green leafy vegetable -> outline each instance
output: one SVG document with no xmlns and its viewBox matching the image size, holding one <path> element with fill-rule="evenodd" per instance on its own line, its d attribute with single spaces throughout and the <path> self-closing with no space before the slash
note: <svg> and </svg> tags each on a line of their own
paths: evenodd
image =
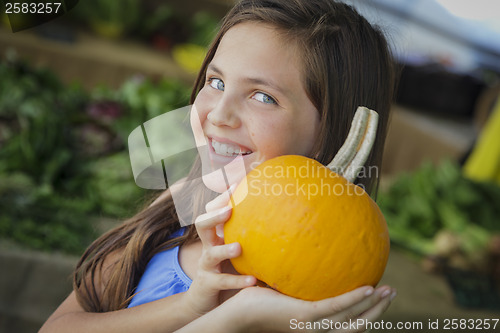
<svg viewBox="0 0 500 333">
<path fill-rule="evenodd" d="M 496 184 L 485 182 L 476 182 L 464 177 L 459 166 L 449 159 L 436 166 L 426 162 L 414 172 L 400 175 L 388 189 L 379 193 L 378 204 L 386 217 L 391 236 L 393 242 L 423 255 L 431 254 L 434 250 L 433 239 L 439 231 L 446 230 L 458 235 L 463 243 L 463 250 L 471 254 L 485 247 L 491 234 L 500 231 L 500 189 Z"/>
<path fill-rule="evenodd" d="M 168 111 L 187 105 L 189 94 L 189 88 L 175 80 L 164 79 L 156 82 L 146 79 L 132 79 L 124 83 L 121 89 L 113 90 L 103 87 L 88 94 L 77 85 L 65 86 L 48 70 L 31 68 L 26 62 L 17 60 L 0 62 L 0 237 L 37 249 L 81 253 L 96 236 L 95 219 L 101 216 L 121 219 L 131 215 L 146 193 L 134 183 L 125 143 L 130 132 L 147 120 Z"/>
</svg>

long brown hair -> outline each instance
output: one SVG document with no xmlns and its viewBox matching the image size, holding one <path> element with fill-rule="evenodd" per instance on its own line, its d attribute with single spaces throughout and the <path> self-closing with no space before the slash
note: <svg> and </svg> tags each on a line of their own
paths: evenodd
<svg viewBox="0 0 500 333">
<path fill-rule="evenodd" d="M 366 170 L 375 170 L 375 174 L 367 172 L 357 181 L 370 193 L 377 184 L 392 99 L 395 87 L 395 72 L 389 47 L 383 34 L 378 28 L 371 25 L 350 6 L 330 0 L 243 0 L 236 4 L 222 21 L 221 27 L 210 47 L 194 86 L 191 98 L 191 104 L 204 85 L 207 66 L 212 60 L 223 36 L 231 27 L 243 22 L 253 21 L 273 25 L 286 40 L 296 44 L 303 59 L 302 73 L 309 98 L 319 111 L 321 127 L 311 156 L 324 164 L 329 163 L 346 138 L 356 108 L 360 105 L 376 110 L 380 117 L 378 133 L 374 148 L 366 164 Z M 192 224 L 182 236 L 170 239 L 170 235 L 180 228 L 172 198 L 168 195 L 159 202 L 148 206 L 116 229 L 110 231 L 91 244 L 78 263 L 74 276 L 74 288 L 79 302 L 86 311 L 103 312 L 126 308 L 149 260 L 158 252 L 197 239 L 196 230 Z M 194 181 L 183 189 L 183 195 L 193 206 L 193 218 L 201 214 L 205 203 L 212 197 L 202 185 L 198 161 L 190 174 Z M 98 292 L 96 274 L 100 273 L 104 261 L 110 253 L 118 253 L 117 260 L 110 268 L 102 292 Z"/>
</svg>

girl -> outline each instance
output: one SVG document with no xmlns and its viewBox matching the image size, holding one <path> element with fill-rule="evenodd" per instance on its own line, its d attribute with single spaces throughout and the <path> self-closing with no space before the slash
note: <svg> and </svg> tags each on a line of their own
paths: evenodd
<svg viewBox="0 0 500 333">
<path fill-rule="evenodd" d="M 311 157 L 325 164 L 331 160 L 346 138 L 354 112 L 359 104 L 379 111 L 380 118 L 377 139 L 366 165 L 380 167 L 383 146 L 394 85 L 394 74 L 388 47 L 383 35 L 349 6 L 329 0 L 242 0 L 227 14 L 207 55 L 194 87 L 191 120 L 196 141 L 208 143 L 208 151 L 200 150 L 200 158 L 190 174 L 191 181 L 176 194 L 191 205 L 194 224 L 181 228 L 169 190 L 127 222 L 96 240 L 83 255 L 74 274 L 74 290 L 42 327 L 41 332 L 170 332 L 207 332 L 296 331 L 291 324 L 326 320 L 334 323 L 360 319 L 373 321 L 383 313 L 396 293 L 388 285 L 377 288 L 366 286 L 340 296 L 315 302 L 308 302 L 288 297 L 268 288 L 257 287 L 255 277 L 237 275 L 227 259 L 237 257 L 241 250 L 238 244 L 224 244 L 221 228 L 232 212 L 227 204 L 231 190 L 212 171 L 224 166 L 236 157 L 242 161 L 247 171 L 262 161 L 284 154 L 298 154 Z M 376 185 L 377 175 L 369 175 L 358 181 L 369 193 Z M 229 180 L 238 181 L 245 174 L 229 170 Z M 362 331 L 364 327 L 360 324 L 354 331 Z M 214 198 L 214 192 L 223 193 Z"/>
</svg>

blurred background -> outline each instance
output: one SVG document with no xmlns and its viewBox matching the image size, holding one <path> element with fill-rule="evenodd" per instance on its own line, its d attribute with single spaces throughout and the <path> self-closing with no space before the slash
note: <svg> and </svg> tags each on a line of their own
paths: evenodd
<svg viewBox="0 0 500 333">
<path fill-rule="evenodd" d="M 87 0 L 81 2 L 70 12 L 48 23 L 16 33 L 11 32 L 8 17 L 3 16 L 0 28 L 0 268 L 0 332 L 35 332 L 72 289 L 70 275 L 78 257 L 93 239 L 135 212 L 152 192 L 140 189 L 134 183 L 127 151 L 127 137 L 134 128 L 153 117 L 188 104 L 192 83 L 220 19 L 232 4 L 233 0 L 196 0 L 180 2 L 169 0 Z M 377 201 L 387 218 L 392 242 L 391 256 L 383 281 L 399 289 L 399 295 L 383 319 L 387 321 L 421 321 L 426 325 L 430 318 L 500 318 L 500 4 L 493 0 L 346 0 L 386 33 L 401 69 L 401 77 L 388 135 Z"/>
</svg>

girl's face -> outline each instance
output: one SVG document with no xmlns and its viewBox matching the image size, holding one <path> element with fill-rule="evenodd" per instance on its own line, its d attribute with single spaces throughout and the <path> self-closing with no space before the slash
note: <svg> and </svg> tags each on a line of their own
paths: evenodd
<svg viewBox="0 0 500 333">
<path fill-rule="evenodd" d="M 308 156 L 311 152 L 319 126 L 319 113 L 307 96 L 302 75 L 302 66 L 295 46 L 285 44 L 277 32 L 272 26 L 260 23 L 250 22 L 239 24 L 231 28 L 223 37 L 212 60 L 207 69 L 206 80 L 194 103 L 191 119 L 192 126 L 203 164 L 204 183 L 214 191 L 221 192 L 227 189 L 227 185 L 241 181 L 245 174 L 260 163 L 277 156 L 291 154 Z M 220 171 L 224 167 L 226 180 Z"/>
</svg>

